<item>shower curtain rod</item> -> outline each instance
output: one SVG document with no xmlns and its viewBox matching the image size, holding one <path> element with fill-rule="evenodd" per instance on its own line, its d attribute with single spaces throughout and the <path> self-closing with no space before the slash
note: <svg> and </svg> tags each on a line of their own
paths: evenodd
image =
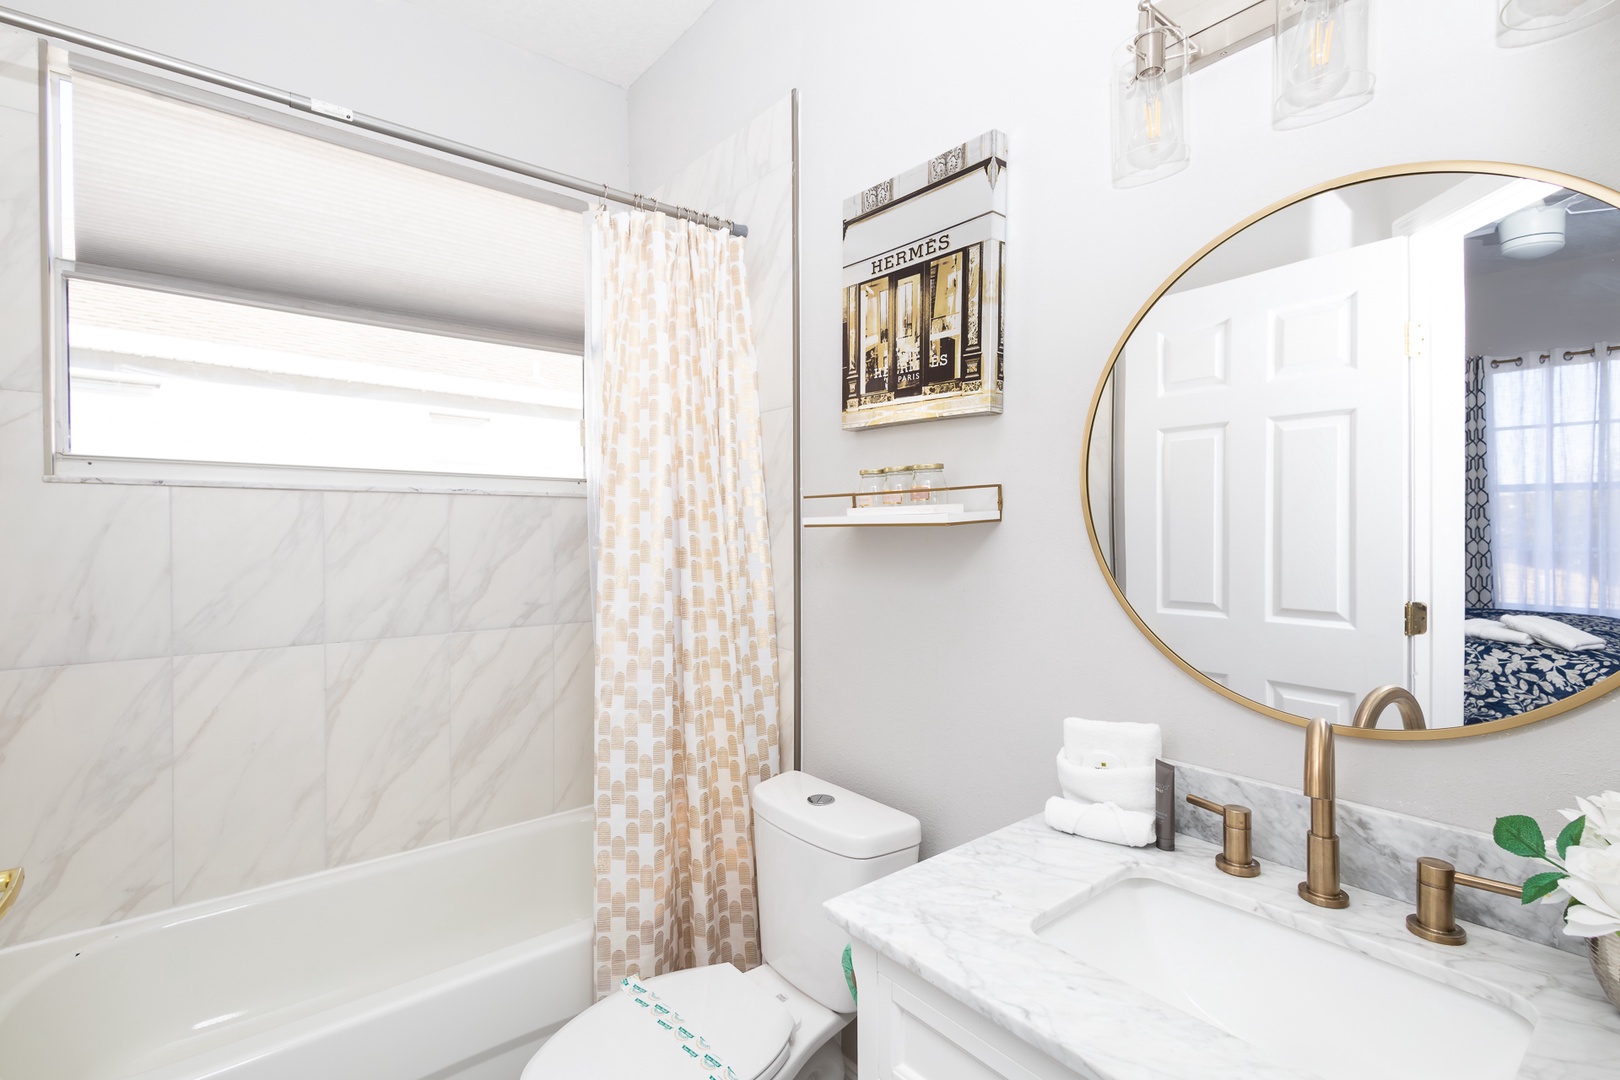
<svg viewBox="0 0 1620 1080">
<path fill-rule="evenodd" d="M 357 128 L 638 209 L 660 212 L 718 229 L 729 229 L 734 236 L 747 236 L 746 225 L 585 180 L 357 112 L 347 108 L 251 81 L 10 9 L 0 8 L 0 22 L 46 37 L 82 46 L 276 103 L 293 110 L 313 114 Z"/>
</svg>

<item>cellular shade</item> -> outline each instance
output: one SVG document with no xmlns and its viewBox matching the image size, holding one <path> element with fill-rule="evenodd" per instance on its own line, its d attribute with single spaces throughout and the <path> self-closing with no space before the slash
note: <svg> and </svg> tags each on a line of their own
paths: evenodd
<svg viewBox="0 0 1620 1080">
<path fill-rule="evenodd" d="M 583 343 L 584 236 L 577 212 L 230 113 L 81 74 L 73 77 L 71 141 L 76 259 L 82 263 L 152 273 L 318 305 L 453 324 L 475 335 L 577 353 Z"/>
</svg>

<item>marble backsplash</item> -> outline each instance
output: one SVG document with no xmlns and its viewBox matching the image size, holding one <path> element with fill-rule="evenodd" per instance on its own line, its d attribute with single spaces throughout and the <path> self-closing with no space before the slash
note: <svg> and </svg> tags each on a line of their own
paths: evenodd
<svg viewBox="0 0 1620 1080">
<path fill-rule="evenodd" d="M 1344 801 L 1337 802 L 1337 831 L 1340 837 L 1341 879 L 1345 884 L 1416 904 L 1416 859 L 1427 855 L 1449 861 L 1460 871 L 1517 883 L 1548 867 L 1501 850 L 1487 834 Z M 1253 848 L 1266 873 L 1304 871 L 1305 837 L 1309 830 L 1309 801 L 1301 791 L 1176 761 L 1177 781 L 1176 831 L 1219 844 L 1223 827 L 1219 816 L 1187 804 L 1186 796 L 1194 793 L 1219 803 L 1247 805 L 1253 812 Z M 1585 955 L 1586 942 L 1563 933 L 1560 904 L 1522 904 L 1514 899 L 1460 887 L 1456 891 L 1457 918 L 1569 952 Z"/>
</svg>

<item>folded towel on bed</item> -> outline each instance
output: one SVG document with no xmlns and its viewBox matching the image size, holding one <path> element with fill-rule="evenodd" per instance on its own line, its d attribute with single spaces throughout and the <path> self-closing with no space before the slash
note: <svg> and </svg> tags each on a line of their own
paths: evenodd
<svg viewBox="0 0 1620 1080">
<path fill-rule="evenodd" d="M 1155 842 L 1156 833 L 1153 813 L 1127 811 L 1108 803 L 1087 803 L 1053 796 L 1048 800 L 1045 810 L 1045 822 L 1055 830 L 1105 842 L 1142 848 Z"/>
<path fill-rule="evenodd" d="M 1463 625 L 1465 637 L 1525 645 L 1533 644 L 1535 639 L 1529 634 L 1519 630 L 1512 629 L 1496 621 L 1482 618 L 1471 618 L 1465 620 Z"/>
<path fill-rule="evenodd" d="M 1534 615 L 1504 615 L 1500 621 L 1508 628 L 1526 633 L 1542 644 L 1573 651 L 1585 651 L 1603 648 L 1606 643 L 1603 639 L 1553 619 Z"/>
<path fill-rule="evenodd" d="M 1154 766 L 1117 766 L 1109 764 L 1076 764 L 1068 758 L 1066 751 L 1058 751 L 1057 763 L 1060 786 L 1066 797 L 1088 803 L 1114 803 L 1124 810 L 1151 812 L 1155 811 L 1156 779 Z M 1097 754 L 1088 757 L 1106 759 L 1105 755 Z"/>
</svg>

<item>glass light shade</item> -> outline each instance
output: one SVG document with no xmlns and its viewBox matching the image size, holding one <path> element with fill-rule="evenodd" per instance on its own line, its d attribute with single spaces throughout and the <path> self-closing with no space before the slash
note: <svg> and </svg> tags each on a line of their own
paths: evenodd
<svg viewBox="0 0 1620 1080">
<path fill-rule="evenodd" d="M 1113 79 L 1113 183 L 1119 187 L 1131 187 L 1153 182 L 1186 168 L 1190 158 L 1184 101 L 1185 78 L 1180 70 L 1166 70 L 1151 76 L 1135 77 L 1136 62 L 1128 57 Z"/>
<path fill-rule="evenodd" d="M 1372 100 L 1375 82 L 1369 58 L 1369 0 L 1280 0 L 1277 10 L 1273 92 L 1273 126 L 1280 129 L 1300 127 L 1345 114 Z"/>
<path fill-rule="evenodd" d="M 1620 10 L 1620 3 L 1615 0 L 1495 0 L 1498 10 L 1496 35 L 1498 45 L 1505 47 L 1528 45 L 1578 31 Z"/>
</svg>

